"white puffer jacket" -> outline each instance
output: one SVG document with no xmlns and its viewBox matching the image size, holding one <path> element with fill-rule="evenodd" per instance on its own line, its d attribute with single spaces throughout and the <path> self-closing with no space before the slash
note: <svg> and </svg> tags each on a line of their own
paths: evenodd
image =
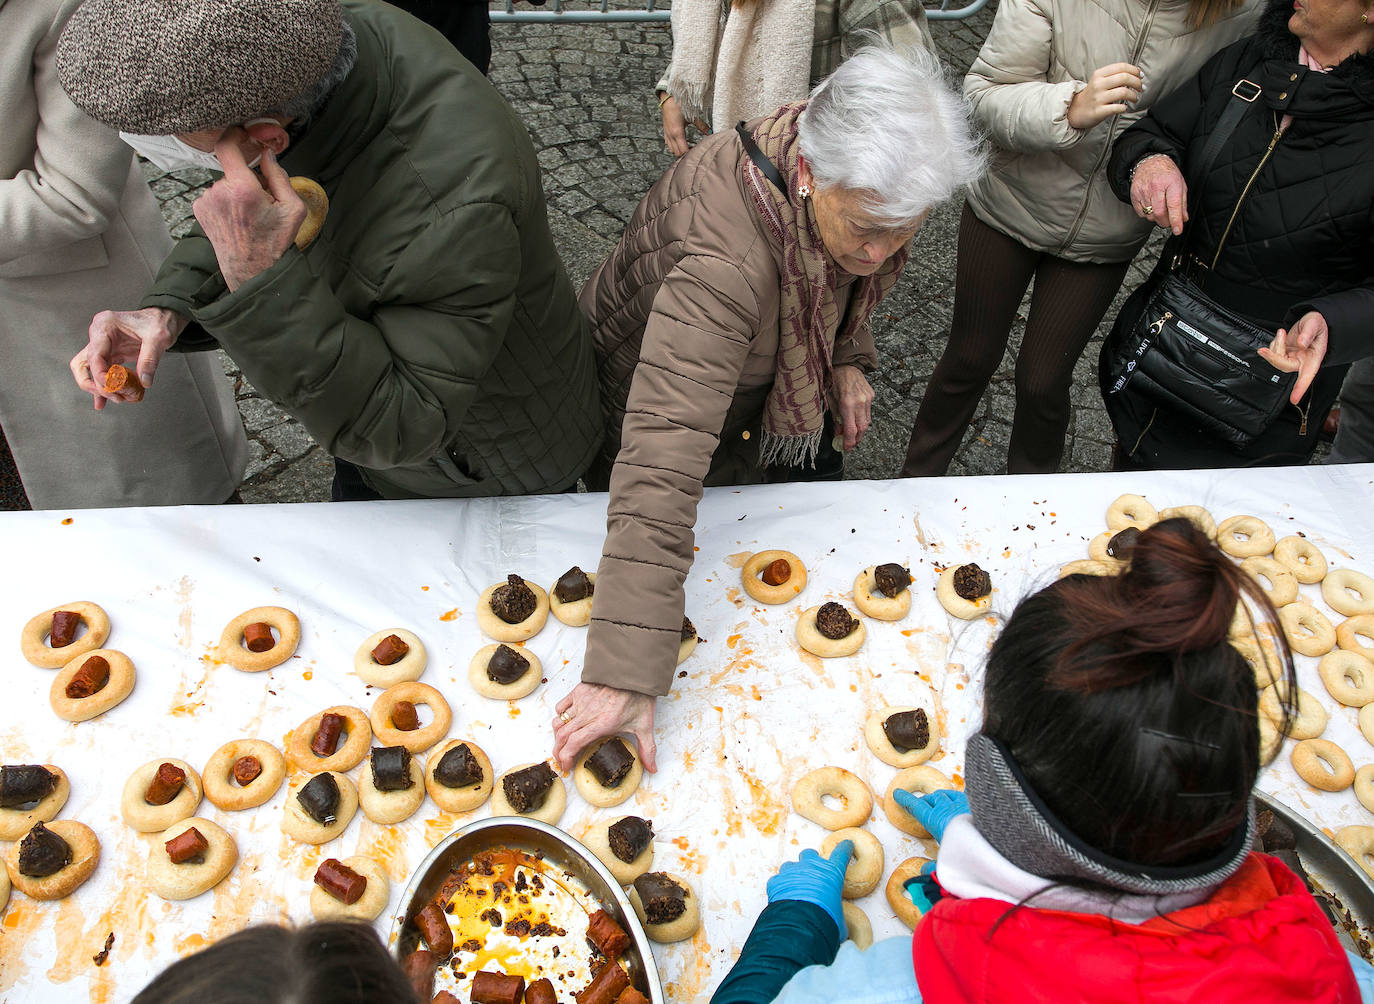
<svg viewBox="0 0 1374 1004">
<path fill-rule="evenodd" d="M 990 34 L 964 81 L 964 92 L 996 149 L 989 172 L 969 191 L 969 204 L 979 219 L 1034 249 L 1076 261 L 1107 263 L 1132 259 L 1153 228 L 1111 192 L 1105 177 L 1112 142 L 1159 98 L 1191 78 L 1213 53 L 1252 30 L 1260 6 L 1253 0 L 1204 29 L 1188 29 L 1188 0 L 1000 0 Z M 1068 104 L 1098 67 L 1118 62 L 1134 63 L 1143 73 L 1144 92 L 1134 108 L 1081 132 L 1067 123 Z"/>
</svg>

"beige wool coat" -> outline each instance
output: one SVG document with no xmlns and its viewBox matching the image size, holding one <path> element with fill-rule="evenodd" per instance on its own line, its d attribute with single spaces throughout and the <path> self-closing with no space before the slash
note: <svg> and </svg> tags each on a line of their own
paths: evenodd
<svg viewBox="0 0 1374 1004">
<path fill-rule="evenodd" d="M 238 487 L 247 461 L 247 442 L 228 382 L 213 354 L 165 357 L 143 402 L 110 405 L 99 413 L 75 385 L 67 363 L 84 344 L 91 317 L 101 309 L 133 309 L 171 246 L 163 220 L 128 147 L 111 130 L 86 117 L 71 103 L 57 81 L 53 55 L 60 31 L 80 0 L 0 0 L 0 231 L 0 420 L 34 508 L 66 508 L 223 502 Z"/>
<path fill-rule="evenodd" d="M 978 124 L 987 131 L 994 148 L 989 171 L 968 191 L 969 206 L 979 219 L 1033 249 L 1075 261 L 1105 263 L 1130 260 L 1155 228 L 1112 194 L 1105 176 L 1112 142 L 1157 100 L 1192 77 L 1212 54 L 1251 31 L 1260 6 L 1253 0 L 1204 29 L 1189 29 L 1187 0 L 999 0 L 992 29 L 963 83 Z M 1087 130 L 1074 129 L 1067 121 L 1068 104 L 1099 67 L 1118 62 L 1132 63 L 1142 71 L 1145 91 L 1134 107 Z"/>
<path fill-rule="evenodd" d="M 584 285 L 579 303 L 593 330 L 606 426 L 604 452 L 587 479 L 594 490 L 609 487 L 607 534 L 599 567 L 582 680 L 652 695 L 664 695 L 671 689 L 684 607 L 684 583 L 693 562 L 695 514 L 705 486 L 760 481 L 757 463 L 764 403 L 774 380 L 779 333 L 781 247 L 765 225 L 749 192 L 748 158 L 734 130 L 709 135 L 675 163 L 642 200 L 614 251 Z M 832 363 L 874 369 L 877 357 L 869 328 L 867 324 L 835 343 Z"/>
</svg>

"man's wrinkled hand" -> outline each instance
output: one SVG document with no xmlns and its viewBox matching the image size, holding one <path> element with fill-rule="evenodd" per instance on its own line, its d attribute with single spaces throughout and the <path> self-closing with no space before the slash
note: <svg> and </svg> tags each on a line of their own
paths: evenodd
<svg viewBox="0 0 1374 1004">
<path fill-rule="evenodd" d="M 134 370 L 144 387 L 151 388 L 159 361 L 190 321 L 187 317 L 165 308 L 146 308 L 134 311 L 104 311 L 94 316 L 88 331 L 88 343 L 70 360 L 69 367 L 79 388 L 92 396 L 95 410 L 103 410 L 108 400 L 127 400 L 128 394 L 108 393 L 104 390 L 106 374 L 110 366 L 117 363 Z"/>
<path fill-rule="evenodd" d="M 845 452 L 852 450 L 858 445 L 871 423 L 871 408 L 875 394 L 863 373 L 857 366 L 841 365 L 834 368 L 831 395 L 837 430 L 843 438 Z"/>
<path fill-rule="evenodd" d="M 241 130 L 236 127 L 226 131 L 216 145 L 215 154 L 224 169 L 224 176 L 213 184 L 193 205 L 193 212 L 215 251 L 221 274 L 231 292 L 278 261 L 292 244 L 307 214 L 306 205 L 291 187 L 289 175 L 281 168 L 271 150 L 264 149 L 260 164 L 261 176 L 249 168 L 240 148 Z"/>
<path fill-rule="evenodd" d="M 581 752 L 599 740 L 624 733 L 634 736 L 639 748 L 639 756 L 646 771 L 656 772 L 656 748 L 654 740 L 654 721 L 655 697 L 597 684 L 579 683 L 572 692 L 560 700 L 555 708 L 553 754 L 561 769 L 570 770 Z"/>
</svg>

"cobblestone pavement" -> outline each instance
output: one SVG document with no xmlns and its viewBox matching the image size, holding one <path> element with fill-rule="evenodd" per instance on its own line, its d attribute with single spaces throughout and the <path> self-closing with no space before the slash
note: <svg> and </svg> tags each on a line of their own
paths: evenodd
<svg viewBox="0 0 1374 1004">
<path fill-rule="evenodd" d="M 554 234 L 574 282 L 580 284 L 610 250 L 642 194 L 672 161 L 663 146 L 653 86 L 667 63 L 671 39 L 667 25 L 492 25 L 493 61 L 490 78 L 527 123 L 538 151 Z M 883 478 L 897 475 L 919 399 L 949 334 L 953 294 L 955 242 L 961 205 L 957 202 L 934 212 L 918 238 L 904 279 L 881 306 L 873 327 L 880 354 L 872 428 L 847 465 L 850 478 Z M 330 458 L 293 419 L 252 390 L 229 358 L 221 356 L 232 380 L 253 450 L 241 496 L 248 502 L 327 500 L 332 467 Z M 1012 363 L 1020 335 L 1019 321 L 1007 356 L 984 397 L 950 471 L 954 474 L 1003 474 L 1014 403 Z M 1096 387 L 1095 366 L 1098 342 L 1095 338 L 1076 369 L 1072 413 L 1062 470 L 1091 471 L 1109 468 L 1111 430 Z M 932 21 L 932 34 L 956 81 L 974 59 L 993 18 L 991 6 L 968 21 Z M 190 203 L 210 175 L 195 171 L 176 175 L 149 174 L 175 234 L 189 225 Z M 1153 242 L 1142 252 L 1108 318 L 1146 274 L 1159 246 Z"/>
</svg>

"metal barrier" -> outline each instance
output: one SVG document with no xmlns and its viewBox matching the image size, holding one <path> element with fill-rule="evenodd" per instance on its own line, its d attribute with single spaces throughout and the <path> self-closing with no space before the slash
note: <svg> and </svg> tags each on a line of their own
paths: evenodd
<svg viewBox="0 0 1374 1004">
<path fill-rule="evenodd" d="M 608 0 L 601 0 L 599 9 L 567 8 L 562 0 L 553 0 L 551 9 L 515 10 L 514 0 L 507 0 L 503 9 L 490 11 L 491 23 L 576 23 L 581 24 L 643 22 L 668 22 L 670 17 L 670 9 L 657 7 L 656 0 L 645 0 L 643 8 L 611 9 Z M 973 16 L 986 6 L 990 0 L 975 0 L 963 6 L 953 7 L 949 0 L 942 0 L 939 7 L 927 7 L 927 17 L 931 20 L 960 20 Z"/>
</svg>

